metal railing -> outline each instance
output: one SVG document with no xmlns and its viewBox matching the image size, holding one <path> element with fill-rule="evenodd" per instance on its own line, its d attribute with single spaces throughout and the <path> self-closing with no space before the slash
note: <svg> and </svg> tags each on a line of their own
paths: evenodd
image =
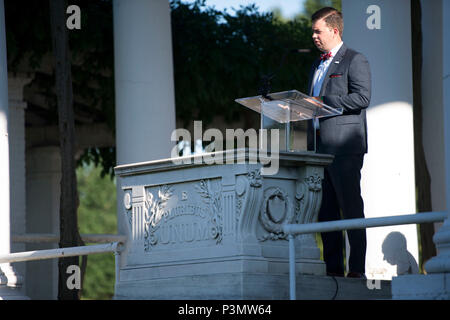
<svg viewBox="0 0 450 320">
<path fill-rule="evenodd" d="M 296 300 L 296 282 L 295 239 L 295 235 L 323 232 L 327 232 L 357 229 L 362 229 L 398 225 L 438 222 L 445 220 L 448 216 L 448 212 L 428 212 L 407 215 L 370 218 L 352 219 L 304 224 L 287 224 L 283 226 L 283 232 L 288 234 L 289 244 L 289 280 L 290 300 Z M 112 252 L 115 254 L 116 284 L 119 280 L 119 262 L 121 247 L 125 241 L 125 237 L 121 235 L 94 235 L 81 235 L 84 242 L 110 242 L 105 244 L 64 248 L 30 251 L 0 255 L 0 264 L 5 263 L 49 259 Z M 55 234 L 24 234 L 22 235 L 13 235 L 11 239 L 15 242 L 43 243 L 44 242 L 58 242 L 59 236 Z"/>
<path fill-rule="evenodd" d="M 30 251 L 12 253 L 8 254 L 0 255 L 0 264 L 5 263 L 21 262 L 30 261 L 61 258 L 76 256 L 82 256 L 94 254 L 108 253 L 110 252 L 115 254 L 115 279 L 116 283 L 120 281 L 119 272 L 119 265 L 120 254 L 126 239 L 126 237 L 122 235 L 112 234 L 89 234 L 87 235 L 81 235 L 83 241 L 89 243 L 101 243 L 103 244 L 93 245 L 72 247 Z M 55 243 L 59 241 L 59 235 L 55 234 L 15 234 L 11 236 L 13 242 L 35 243 Z"/>
<path fill-rule="evenodd" d="M 12 242 L 31 243 L 58 243 L 60 238 L 59 234 L 49 233 L 29 233 L 25 234 L 12 234 Z M 100 243 L 121 242 L 125 242 L 126 238 L 124 235 L 114 234 L 81 234 L 82 240 L 86 243 Z"/>
<path fill-rule="evenodd" d="M 283 231 L 288 234 L 289 244 L 289 274 L 290 300 L 296 300 L 296 273 L 295 250 L 295 245 L 294 241 L 296 235 L 320 232 L 343 231 L 341 230 L 361 229 L 397 225 L 426 223 L 433 222 L 437 222 L 445 220 L 448 216 L 448 212 L 428 212 L 424 213 L 420 213 L 407 215 L 372 218 L 368 218 L 352 219 L 314 223 L 302 224 L 287 224 L 283 226 Z"/>
</svg>

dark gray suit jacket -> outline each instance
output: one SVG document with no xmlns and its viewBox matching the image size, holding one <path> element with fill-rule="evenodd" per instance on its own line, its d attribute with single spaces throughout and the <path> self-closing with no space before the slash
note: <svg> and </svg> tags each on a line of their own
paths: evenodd
<svg viewBox="0 0 450 320">
<path fill-rule="evenodd" d="M 367 153 L 368 148 L 367 143 L 367 132 L 366 109 L 369 105 L 371 96 L 371 76 L 369 64 L 366 58 L 361 54 L 347 47 L 343 44 L 331 63 L 324 78 L 320 94 L 323 99 L 324 103 L 332 107 L 342 107 L 344 110 L 343 115 L 320 119 L 320 134 L 317 140 L 317 152 L 336 155 L 355 154 L 362 154 Z M 309 95 L 312 95 L 313 88 L 311 86 L 312 80 L 316 69 L 321 62 L 318 58 L 314 63 L 311 69 L 309 79 Z M 310 149 L 313 137 L 312 134 L 308 134 L 308 144 Z M 312 129 L 312 121 L 310 121 L 309 129 L 311 133 Z"/>
</svg>

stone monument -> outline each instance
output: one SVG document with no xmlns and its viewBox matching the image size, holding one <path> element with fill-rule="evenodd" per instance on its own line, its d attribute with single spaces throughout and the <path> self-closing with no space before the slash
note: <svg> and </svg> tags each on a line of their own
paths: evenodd
<svg viewBox="0 0 450 320">
<path fill-rule="evenodd" d="M 233 164 L 206 164 L 202 161 L 195 161 L 195 156 L 190 156 L 191 161 L 176 164 L 172 159 L 159 160 L 119 166 L 115 168 L 118 179 L 119 199 L 123 199 L 119 222 L 127 225 L 127 246 L 121 256 L 120 274 L 115 290 L 115 299 L 288 299 L 288 246 L 287 235 L 282 232 L 282 225 L 288 223 L 307 223 L 316 222 L 322 194 L 321 186 L 324 167 L 332 161 L 333 156 L 306 152 L 279 152 L 279 171 L 273 175 L 261 175 L 262 162 L 251 163 L 253 150 L 245 149 L 244 157 L 238 159 L 233 150 L 215 153 L 216 158 L 232 151 L 235 160 Z M 298 274 L 325 275 L 325 265 L 320 259 L 320 252 L 313 234 L 296 237 L 296 266 Z"/>
</svg>

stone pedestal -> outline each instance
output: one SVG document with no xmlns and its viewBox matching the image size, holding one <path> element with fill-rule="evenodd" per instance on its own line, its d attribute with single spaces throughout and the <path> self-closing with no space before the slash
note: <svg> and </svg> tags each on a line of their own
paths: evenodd
<svg viewBox="0 0 450 320">
<path fill-rule="evenodd" d="M 249 151 L 241 163 L 227 164 L 184 163 L 176 164 L 169 159 L 116 167 L 120 192 L 117 197 L 123 200 L 122 210 L 127 226 L 127 247 L 122 256 L 119 280 L 116 284 L 115 299 L 271 299 L 281 295 L 280 290 L 287 287 L 276 280 L 279 275 L 288 275 L 288 240 L 281 227 L 284 223 L 306 223 L 316 221 L 322 194 L 321 185 L 324 167 L 332 161 L 332 156 L 309 153 L 281 153 L 278 174 L 262 176 L 260 163 L 249 163 Z M 298 274 L 325 275 L 325 265 L 320 259 L 320 253 L 313 234 L 296 238 L 297 270 Z"/>
</svg>

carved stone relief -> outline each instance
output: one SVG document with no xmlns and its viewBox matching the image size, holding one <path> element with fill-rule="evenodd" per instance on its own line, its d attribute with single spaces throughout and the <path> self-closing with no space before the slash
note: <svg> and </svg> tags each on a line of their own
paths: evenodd
<svg viewBox="0 0 450 320">
<path fill-rule="evenodd" d="M 295 213 L 289 199 L 288 193 L 278 187 L 270 187 L 264 191 L 264 197 L 259 218 L 262 226 L 269 233 L 259 238 L 260 241 L 285 239 L 287 235 L 282 230 L 282 225 L 286 223 L 293 223 L 295 218 Z"/>
<path fill-rule="evenodd" d="M 147 187 L 145 193 L 145 200 L 143 208 L 144 251 L 148 252 L 157 246 L 184 244 L 200 241 L 215 240 L 216 244 L 220 243 L 223 237 L 222 216 L 222 202 L 220 189 L 212 189 L 210 180 L 202 180 L 193 187 L 197 194 L 197 201 L 188 201 L 185 189 L 178 192 L 174 186 L 164 185 L 160 187 L 156 193 Z M 192 191 L 189 200 L 195 198 Z M 177 196 L 174 197 L 175 192 Z"/>
</svg>

